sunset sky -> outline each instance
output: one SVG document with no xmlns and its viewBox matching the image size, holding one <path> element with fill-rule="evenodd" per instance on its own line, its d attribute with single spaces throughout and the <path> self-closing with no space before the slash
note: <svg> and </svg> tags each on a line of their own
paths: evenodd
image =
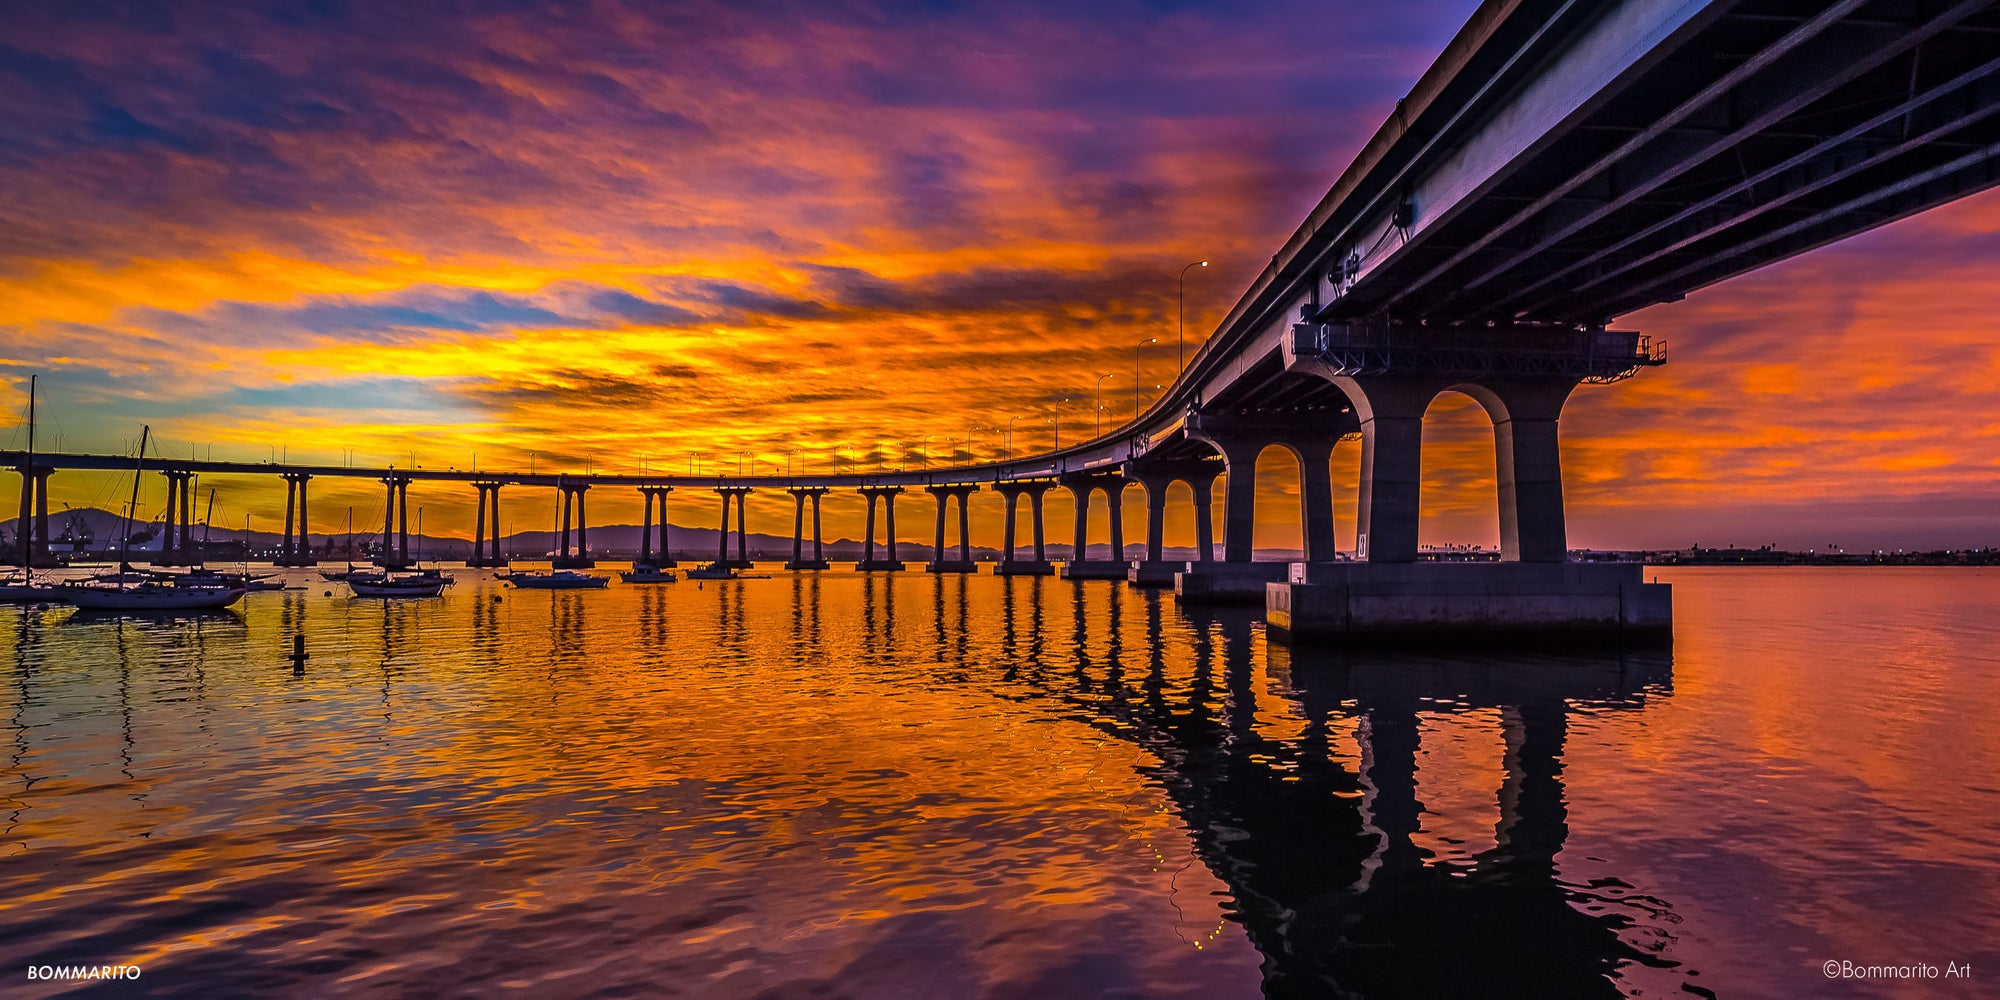
<svg viewBox="0 0 2000 1000">
<path fill-rule="evenodd" d="M 118 453 L 149 423 L 167 455 L 263 460 L 280 447 L 293 461 L 471 467 L 627 471 L 750 463 L 830 470 L 838 455 L 867 467 L 966 456 L 999 457 L 1010 417 L 1016 453 L 1087 437 L 1101 372 L 1109 421 L 1131 415 L 1136 362 L 1143 392 L 1175 375 L 1176 275 L 1191 260 L 1186 315 L 1190 345 L 1204 338 L 1476 5 L 1474 0 L 1302 3 L 908 3 L 268 4 L 11 4 L 0 58 L 0 406 L 23 411 L 29 373 L 43 375 L 42 447 Z M 2000 193 L 1990 193 L 1619 321 L 1670 343 L 1672 363 L 1617 386 L 1580 388 L 1563 423 L 1573 546 L 1924 546 L 2000 544 Z M 1468 399 L 1444 399 L 1426 436 L 1425 542 L 1494 542 L 1491 428 Z M 1259 544 L 1296 546 L 1296 467 L 1271 452 L 1260 473 Z M 273 483 L 218 483 L 217 522 L 276 527 L 284 492 Z M 435 526 L 469 532 L 471 490 L 426 485 Z M 112 479 L 73 473 L 54 478 L 57 501 L 114 507 Z M 366 518 L 375 490 L 315 482 L 316 528 L 349 502 Z M 1352 544 L 1356 445 L 1344 445 L 1335 482 L 1343 546 Z M 592 494 L 594 522 L 636 521 L 639 499 Z M 752 500 L 752 530 L 789 531 L 789 501 Z M 547 496 L 509 492 L 524 529 L 546 525 Z M 829 535 L 859 535 L 858 500 L 832 508 Z M 675 521 L 708 524 L 710 500 L 676 497 Z M 998 543 L 998 500 L 976 503 L 984 543 Z M 927 518 L 905 516 L 905 538 L 928 537 Z M 1170 517 L 1170 540 L 1187 541 L 1185 511 Z M 1126 499 L 1136 528 L 1145 504 L 1136 488 Z"/>
</svg>

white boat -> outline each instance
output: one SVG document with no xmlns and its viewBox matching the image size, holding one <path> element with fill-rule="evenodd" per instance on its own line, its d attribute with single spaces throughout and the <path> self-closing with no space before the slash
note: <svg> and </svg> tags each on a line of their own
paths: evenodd
<svg viewBox="0 0 2000 1000">
<path fill-rule="evenodd" d="M 606 587 L 609 577 L 563 570 L 545 573 L 531 573 L 513 572 L 505 577 L 514 587 L 525 589 L 593 589 Z"/>
<path fill-rule="evenodd" d="M 31 574 L 23 573 L 0 579 L 0 603 L 24 603 L 57 602 L 67 600 L 52 584 L 35 582 Z"/>
<path fill-rule="evenodd" d="M 212 610 L 227 607 L 240 600 L 245 592 L 244 581 L 240 578 L 202 571 L 183 574 L 149 574 L 151 578 L 135 584 L 128 582 L 134 573 L 129 564 L 131 513 L 137 506 L 139 484 L 150 428 L 143 427 L 135 465 L 131 500 L 126 512 L 120 570 L 112 584 L 95 581 L 61 584 L 54 588 L 68 601 L 82 610 L 160 611 Z"/>
<path fill-rule="evenodd" d="M 674 571 L 658 567 L 649 563 L 634 562 L 630 571 L 621 571 L 619 575 L 622 581 L 627 584 L 666 583 L 677 582 L 678 576 Z"/>
<path fill-rule="evenodd" d="M 55 586 L 63 599 L 85 610 L 166 611 L 218 609 L 230 606 L 240 599 L 246 591 L 238 586 L 181 586 L 163 583 L 150 583 L 115 587 L 78 583 Z"/>
<path fill-rule="evenodd" d="M 738 578 L 734 569 L 718 562 L 687 570 L 687 579 L 704 580 L 726 580 Z"/>
</svg>

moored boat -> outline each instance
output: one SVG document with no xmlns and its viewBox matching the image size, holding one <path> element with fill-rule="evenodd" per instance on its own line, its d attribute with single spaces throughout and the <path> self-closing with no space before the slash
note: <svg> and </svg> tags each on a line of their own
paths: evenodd
<svg viewBox="0 0 2000 1000">
<path fill-rule="evenodd" d="M 404 576 L 392 576 L 388 574 L 369 574 L 357 572 L 348 574 L 345 581 L 356 597 L 434 597 L 440 594 L 449 581 L 441 576 L 429 576 L 421 574 Z"/>
<path fill-rule="evenodd" d="M 649 563 L 635 561 L 630 571 L 621 571 L 619 575 L 623 582 L 629 584 L 664 583 L 677 582 L 678 576 L 674 571 L 661 568 Z"/>
<path fill-rule="evenodd" d="M 505 577 L 514 587 L 525 589 L 594 589 L 606 587 L 609 577 L 563 570 L 544 573 L 528 572 L 513 572 Z"/>
<path fill-rule="evenodd" d="M 738 578 L 736 571 L 730 567 L 718 562 L 687 570 L 687 579 L 704 580 L 726 580 Z"/>
<path fill-rule="evenodd" d="M 440 570 L 428 569 L 406 574 L 395 574 L 385 571 L 370 571 L 354 570 L 345 574 L 345 581 L 356 596 L 377 597 L 432 597 L 440 595 L 444 587 L 453 585 L 455 581 Z"/>
<path fill-rule="evenodd" d="M 106 586 L 83 583 L 62 584 L 52 588 L 61 594 L 61 598 L 83 609 L 133 611 L 171 611 L 217 609 L 228 607 L 240 599 L 246 591 L 239 586 L 182 586 L 171 583 L 150 582 L 131 586 Z"/>
<path fill-rule="evenodd" d="M 0 603 L 21 603 L 60 602 L 66 599 L 55 586 L 45 582 L 36 582 L 30 573 L 0 579 Z"/>
</svg>

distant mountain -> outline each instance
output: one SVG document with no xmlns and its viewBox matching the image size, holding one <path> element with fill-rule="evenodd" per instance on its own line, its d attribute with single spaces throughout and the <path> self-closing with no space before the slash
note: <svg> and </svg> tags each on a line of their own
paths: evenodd
<svg viewBox="0 0 2000 1000">
<path fill-rule="evenodd" d="M 50 512 L 50 531 L 59 538 L 73 522 L 93 539 L 84 552 L 115 556 L 123 518 L 113 512 L 92 507 Z M 198 522 L 190 532 L 197 545 L 207 536 L 212 551 L 225 558 L 264 557 L 274 554 L 281 540 L 279 532 L 251 531 L 220 525 L 208 529 Z M 592 526 L 587 533 L 592 553 L 609 558 L 628 557 L 637 552 L 642 528 L 635 524 Z M 712 560 L 719 551 L 718 529 L 670 525 L 670 546 L 675 559 Z M 549 531 L 518 532 L 501 540 L 503 552 L 523 560 L 541 559 L 553 550 L 557 533 Z M 422 540 L 425 559 L 454 560 L 470 556 L 471 539 L 427 534 Z M 792 537 L 750 532 L 746 544 L 753 558 L 768 560 L 790 559 Z M 345 557 L 346 532 L 315 532 L 310 535 L 311 548 L 322 558 Z M 160 522 L 134 524 L 131 552 L 158 552 L 161 541 Z M 827 559 L 843 563 L 860 559 L 864 542 L 841 537 L 823 544 Z M 931 557 L 931 544 L 905 538 L 898 541 L 898 557 L 906 562 L 925 562 Z M 10 551 L 16 537 L 14 519 L 0 521 L 0 552 Z M 996 561 L 1002 556 L 998 547 L 974 545 L 970 551 L 976 561 Z M 361 529 L 354 534 L 357 551 L 368 550 L 378 533 Z M 1044 548 L 1049 559 L 1067 560 L 1072 546 L 1052 543 Z M 1163 552 L 1168 560 L 1194 559 L 1192 547 L 1169 547 Z M 1110 559 L 1110 545 L 1099 543 L 1087 546 L 1087 559 Z M 1298 559 L 1297 551 L 1259 550 L 1260 557 Z M 1127 559 L 1143 558 L 1144 544 L 1127 543 Z M 1032 547 L 1023 545 L 1018 551 L 1022 557 L 1032 557 Z M 410 543 L 415 550 L 419 540 L 413 532 Z M 948 553 L 955 559 L 956 545 L 948 546 Z M 58 551 L 67 555 L 69 547 L 57 545 Z M 732 537 L 730 547 L 733 556 L 737 544 Z"/>
</svg>

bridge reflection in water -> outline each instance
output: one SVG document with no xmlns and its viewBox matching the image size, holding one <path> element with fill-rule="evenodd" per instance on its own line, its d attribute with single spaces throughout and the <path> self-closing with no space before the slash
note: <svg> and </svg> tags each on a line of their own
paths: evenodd
<svg viewBox="0 0 2000 1000">
<path fill-rule="evenodd" d="M 480 894 L 443 863 L 484 829 L 538 829 L 511 843 L 507 861 L 581 881 L 588 909 L 571 915 L 576 950 L 604 924 L 647 926 L 714 892 L 733 897 L 766 928 L 873 907 L 895 914 L 859 940 L 898 942 L 935 923 L 973 945 L 994 933 L 922 906 L 887 909 L 832 859 L 700 872 L 723 849 L 697 835 L 711 822 L 738 832 L 779 822 L 799 834 L 759 833 L 754 857 L 793 841 L 806 859 L 858 850 L 852 837 L 968 846 L 879 856 L 914 888 L 977 899 L 1056 939 L 1078 968 L 1148 952 L 1102 985 L 1160 994 L 1175 969 L 1213 996 L 1260 985 L 1239 977 L 1254 945 L 1265 994 L 1283 996 L 1615 995 L 1622 988 L 1694 985 L 1676 953 L 1674 908 L 1570 862 L 1564 750 L 1574 718 L 1640 711 L 1672 690 L 1667 656 L 1635 651 L 1555 656 L 1344 654 L 1268 643 L 1252 609 L 1185 610 L 1161 594 L 1045 578 L 818 574 L 710 585 L 510 596 L 472 579 L 439 602 L 365 603 L 290 591 L 242 614 L 135 621 L 22 610 L 6 638 L 15 666 L 16 770 L 29 779 L 57 735 L 44 721 L 53 691 L 120 723 L 111 760 L 67 764 L 109 796 L 142 767 L 147 808 L 120 819 L 121 844 L 174 846 L 197 870 L 158 870 L 143 847 L 120 846 L 88 864 L 124 874 L 67 898 L 20 947 L 129 911 L 135 897 L 198 875 L 209 846 L 157 828 L 164 807 L 224 818 L 242 802 L 298 795 L 303 820 L 252 812 L 226 822 L 246 841 L 340 843 L 322 815 L 372 814 L 384 834 L 427 845 L 409 859 L 382 859 L 364 842 L 288 855 L 285 894 L 266 900 L 250 882 L 238 904 L 330 907 L 325 919 L 358 923 L 348 895 L 416 877 L 440 881 L 461 904 L 382 917 L 380 926 L 441 936 Z M 204 741 L 180 746 L 190 709 L 222 728 L 285 733 L 285 762 L 250 781 Z M 1173 928 L 1141 921 L 1131 940 L 1076 940 L 1078 915 L 1120 911 L 1181 910 Z M 24 842 L 53 843 L 52 818 L 92 802 L 27 795 L 7 823 Z M 1077 902 L 1053 905 L 1015 894 L 1006 872 L 1061 882 Z M 604 795 L 692 810 L 665 834 L 645 810 L 601 812 Z M 317 650 L 303 678 L 265 661 L 296 630 Z M 643 936 L 668 960 L 699 969 L 715 947 Z M 463 971 L 373 984 L 446 991 L 483 981 Z M 812 970 L 830 983 L 895 986 L 847 967 Z M 507 963 L 563 963 L 576 955 L 498 958 L 497 978 L 527 975 Z M 797 882 L 809 895 L 776 898 L 739 880 Z M 1170 935 L 1229 963 L 1185 966 Z M 510 934 L 509 910 L 454 933 Z M 547 787 L 529 798 L 489 800 L 481 789 Z M 967 802 L 963 827 L 931 810 L 939 802 Z M 746 781 L 777 797 L 745 813 Z M 881 944 L 918 950 L 929 969 L 953 949 Z M 1142 842 L 1157 875 L 1129 870 Z M 540 823 L 569 815 L 579 841 Z M 824 800 L 847 803 L 832 820 L 814 814 Z M 1146 815 L 1103 820 L 1142 801 Z M 1075 763 L 1106 769 L 1078 783 Z M 421 760 L 449 769 L 443 785 Z"/>
<path fill-rule="evenodd" d="M 1182 612 L 1155 596 L 1113 590 L 1100 620 L 1063 585 L 1022 582 L 1006 593 L 1005 644 L 1022 657 L 1004 675 L 1061 698 L 1109 735 L 1139 743 L 1158 761 L 1148 771 L 1171 798 L 1191 834 L 1198 857 L 1234 896 L 1234 915 L 1263 956 L 1268 995 L 1323 996 L 1337 989 L 1368 996 L 1620 996 L 1619 980 L 1650 972 L 1674 978 L 1675 963 L 1657 958 L 1671 905 L 1622 893 L 1622 886 L 1568 885 L 1556 861 L 1569 835 L 1563 781 L 1565 744 L 1571 713 L 1634 710 L 1671 692 L 1671 654 L 1663 651 L 1596 652 L 1573 655 L 1429 655 L 1296 649 L 1264 641 L 1253 611 Z M 1461 858 L 1442 858 L 1417 842 L 1426 814 L 1419 775 L 1420 732 L 1430 717 L 1498 714 L 1504 745 L 1500 784 L 1492 790 L 1493 847 Z M 1168 683 L 1163 632 L 1174 617 L 1195 629 L 1193 671 L 1183 686 Z M 1045 599 L 1075 610 L 1071 640 L 1052 662 L 1040 632 Z M 1259 697 L 1288 700 L 1305 723 L 1297 734 L 1277 733 L 1259 721 Z M 1123 645 L 1121 619 L 1143 615 L 1147 642 L 1137 655 Z M 1023 606 L 1032 637 L 1024 646 L 1017 636 L 1017 606 Z M 1627 915 L 1633 907 L 1652 916 L 1642 927 Z"/>
</svg>

